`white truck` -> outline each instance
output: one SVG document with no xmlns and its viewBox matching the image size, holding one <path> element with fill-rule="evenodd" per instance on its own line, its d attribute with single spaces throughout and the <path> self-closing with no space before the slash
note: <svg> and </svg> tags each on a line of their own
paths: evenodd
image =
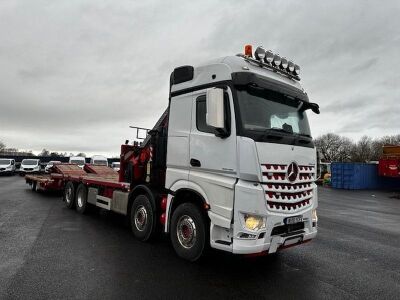
<svg viewBox="0 0 400 300">
<path fill-rule="evenodd" d="M 318 105 L 311 102 L 299 82 L 300 68 L 292 62 L 260 47 L 253 54 L 251 46 L 246 46 L 244 54 L 217 59 L 197 67 L 189 66 L 178 67 L 171 74 L 168 108 L 142 143 L 126 144 L 121 146 L 119 179 L 115 181 L 92 177 L 66 182 L 64 196 L 66 206 L 84 214 L 90 204 L 128 216 L 135 237 L 142 241 L 150 240 L 159 230 L 169 233 L 173 247 L 179 256 L 190 261 L 197 260 L 207 247 L 239 254 L 273 253 L 284 248 L 304 243 L 316 237 L 318 196 L 315 182 L 317 175 L 317 156 L 307 117 L 307 110 L 319 113 Z"/>
<path fill-rule="evenodd" d="M 86 162 L 85 157 L 77 156 L 71 156 L 69 159 L 69 163 L 76 164 L 81 168 L 83 168 Z"/>
<path fill-rule="evenodd" d="M 106 157 L 99 155 L 95 155 L 93 156 L 92 156 L 90 160 L 90 164 L 102 166 L 108 166 L 108 161 Z"/>
<path fill-rule="evenodd" d="M 15 161 L 14 159 L 7 159 L 1 158 L 0 161 L 0 174 L 5 174 L 14 175 L 16 170 Z"/>
</svg>

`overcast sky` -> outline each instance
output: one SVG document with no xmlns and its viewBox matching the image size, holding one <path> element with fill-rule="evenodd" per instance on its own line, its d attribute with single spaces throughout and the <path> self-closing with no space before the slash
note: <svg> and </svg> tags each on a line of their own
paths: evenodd
<svg viewBox="0 0 400 300">
<path fill-rule="evenodd" d="M 132 139 L 133 132 L 128 125 L 151 127 L 167 106 L 169 76 L 173 68 L 185 64 L 195 65 L 210 59 L 242 52 L 243 44 L 261 45 L 293 60 L 301 66 L 302 83 L 312 101 L 320 104 L 322 114 L 310 116 L 313 137 L 331 131 L 355 139 L 365 134 L 375 137 L 400 133 L 400 1 L 197 1 L 72 1 L 36 1 L 0 1 L 0 138 L 7 146 L 38 151 L 44 148 L 54 151 L 95 154 L 116 155 L 125 139 Z"/>
</svg>

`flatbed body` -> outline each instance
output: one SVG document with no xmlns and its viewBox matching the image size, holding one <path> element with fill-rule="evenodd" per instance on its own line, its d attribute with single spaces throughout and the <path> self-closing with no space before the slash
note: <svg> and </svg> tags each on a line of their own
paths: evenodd
<svg viewBox="0 0 400 300">
<path fill-rule="evenodd" d="M 64 163 L 54 165 L 50 174 L 31 174 L 25 176 L 26 183 L 34 186 L 36 190 L 51 191 L 63 191 L 66 181 L 70 181 L 78 183 L 81 182 L 85 184 L 92 184 L 94 185 L 125 190 L 128 185 L 118 181 L 118 172 L 117 172 L 110 168 L 105 166 L 85 165 L 84 169 L 82 169 L 78 166 L 74 164 Z"/>
</svg>

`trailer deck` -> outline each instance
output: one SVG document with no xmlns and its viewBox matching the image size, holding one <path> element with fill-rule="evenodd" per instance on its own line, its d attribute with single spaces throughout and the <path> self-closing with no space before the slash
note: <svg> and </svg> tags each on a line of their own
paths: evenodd
<svg viewBox="0 0 400 300">
<path fill-rule="evenodd" d="M 129 189 L 129 184 L 118 181 L 118 172 L 106 166 L 98 166 L 86 164 L 82 170 L 77 164 L 63 163 L 53 165 L 51 174 L 33 174 L 24 176 L 27 184 L 31 185 L 33 190 L 45 190 L 60 191 L 64 189 L 64 186 L 67 181 L 78 182 L 82 182 L 86 184 L 94 184 L 96 185 L 114 188 L 119 188 L 125 190 Z"/>
</svg>

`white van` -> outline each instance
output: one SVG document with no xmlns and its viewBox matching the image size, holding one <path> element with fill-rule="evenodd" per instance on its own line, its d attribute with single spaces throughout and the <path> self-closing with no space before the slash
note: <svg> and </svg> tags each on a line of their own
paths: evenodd
<svg viewBox="0 0 400 300">
<path fill-rule="evenodd" d="M 116 171 L 118 172 L 120 169 L 120 162 L 112 162 L 111 164 L 111 168 Z"/>
<path fill-rule="evenodd" d="M 108 166 L 108 161 L 106 157 L 99 155 L 95 155 L 91 158 L 90 163 L 90 164 L 104 166 Z"/>
<path fill-rule="evenodd" d="M 13 159 L 0 159 L 0 174 L 7 174 L 14 175 L 15 173 L 16 168 L 15 165 L 15 160 Z"/>
<path fill-rule="evenodd" d="M 38 159 L 25 159 L 23 160 L 22 160 L 19 171 L 20 175 L 23 175 L 27 173 L 39 173 L 41 169 L 40 162 L 40 160 Z"/>
<path fill-rule="evenodd" d="M 76 164 L 81 168 L 83 168 L 86 162 L 85 157 L 75 156 L 73 156 L 69 158 L 69 163 Z"/>
<path fill-rule="evenodd" d="M 49 173 L 50 172 L 50 168 L 55 164 L 57 163 L 61 163 L 61 161 L 50 161 L 50 163 L 49 161 L 45 167 L 45 173 Z"/>
</svg>

